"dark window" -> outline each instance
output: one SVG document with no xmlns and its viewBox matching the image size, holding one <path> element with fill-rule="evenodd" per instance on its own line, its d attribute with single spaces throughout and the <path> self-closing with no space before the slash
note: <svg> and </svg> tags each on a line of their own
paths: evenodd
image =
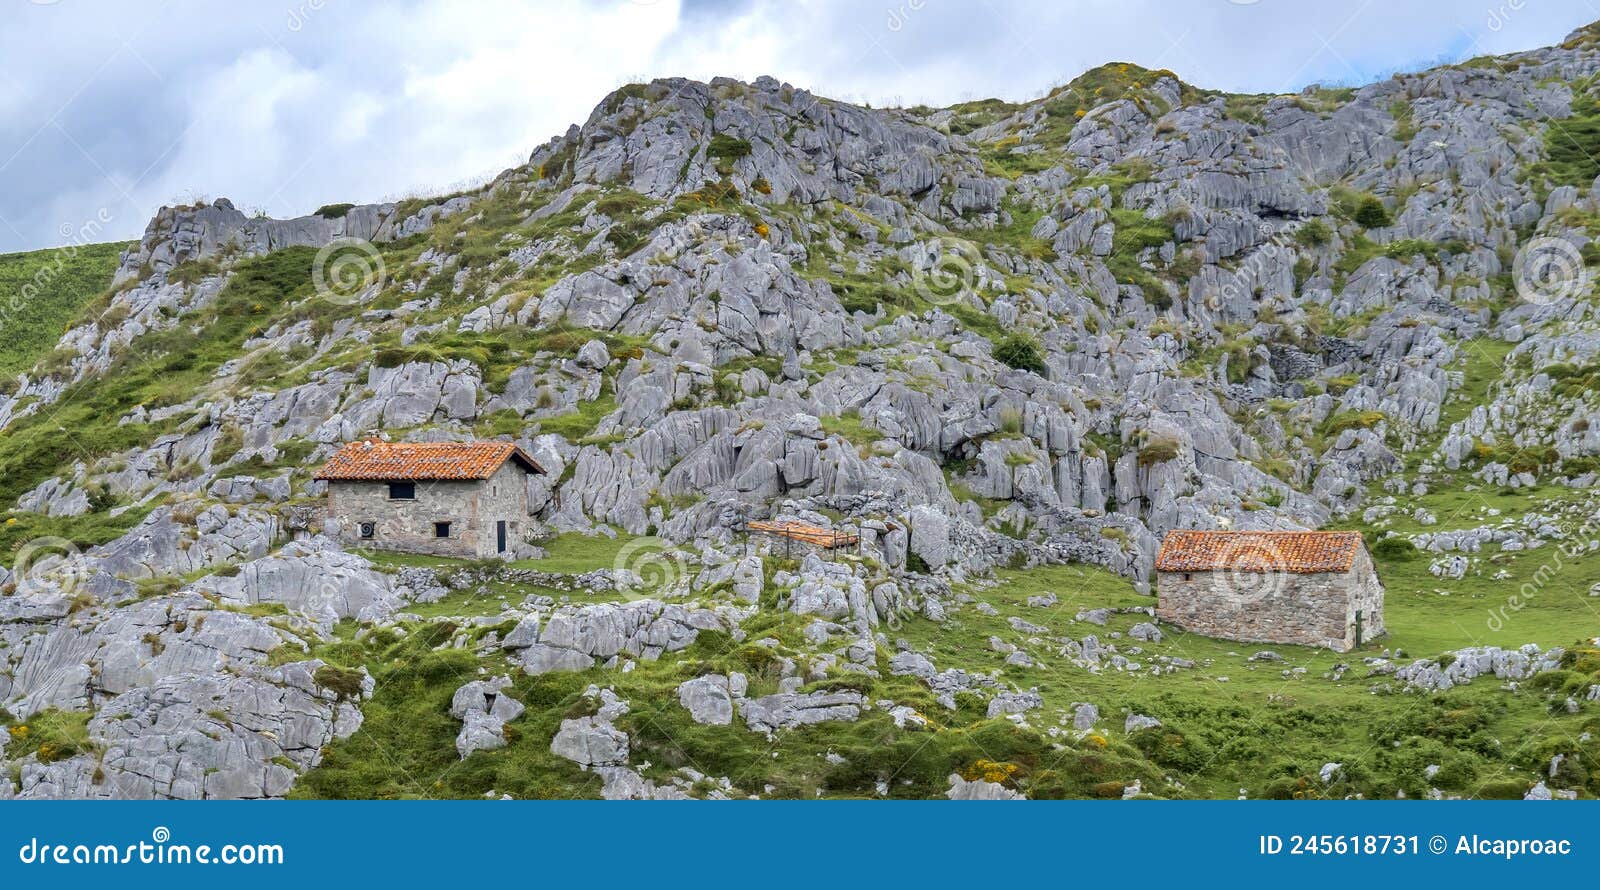
<svg viewBox="0 0 1600 890">
<path fill-rule="evenodd" d="M 451 522 L 435 522 L 434 526 L 436 538 L 448 538 L 450 535 Z"/>
<path fill-rule="evenodd" d="M 359 523 L 359 529 L 360 537 L 364 539 L 370 539 L 375 537 L 376 529 L 376 523 L 368 521 Z"/>
<path fill-rule="evenodd" d="M 389 482 L 389 498 L 397 500 L 414 500 L 416 497 L 414 482 Z"/>
<path fill-rule="evenodd" d="M 1188 581 L 1192 581 L 1193 577 L 1191 573 L 1184 573 L 1183 580 Z"/>
</svg>

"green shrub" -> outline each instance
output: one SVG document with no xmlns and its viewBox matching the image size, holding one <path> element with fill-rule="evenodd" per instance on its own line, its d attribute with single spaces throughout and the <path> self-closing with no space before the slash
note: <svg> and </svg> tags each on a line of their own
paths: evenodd
<svg viewBox="0 0 1600 890">
<path fill-rule="evenodd" d="M 336 203 L 321 206 L 313 214 L 326 219 L 336 219 L 345 217 L 354 206 L 352 203 Z"/>
<path fill-rule="evenodd" d="M 1380 200 L 1374 196 L 1368 195 L 1361 199 L 1352 217 L 1353 221 L 1364 228 L 1384 228 L 1393 224 L 1390 214 Z"/>
<path fill-rule="evenodd" d="M 1001 341 L 995 349 L 994 356 L 1000 362 L 1014 369 L 1029 371 L 1042 375 L 1047 372 L 1040 347 L 1032 338 L 1022 335 L 1013 334 Z"/>
<path fill-rule="evenodd" d="M 1371 553 L 1375 558 L 1388 561 L 1408 561 L 1417 558 L 1420 554 L 1418 548 L 1408 539 L 1400 537 L 1384 537 L 1371 546 Z"/>
<path fill-rule="evenodd" d="M 1313 247 L 1325 245 L 1331 240 L 1331 230 L 1327 223 L 1320 219 L 1314 219 L 1305 223 L 1295 234 L 1297 242 L 1304 246 Z"/>
<path fill-rule="evenodd" d="M 359 697 L 362 691 L 364 677 L 359 670 L 338 667 L 330 664 L 326 664 L 316 670 L 312 680 L 318 685 L 333 692 L 343 699 L 354 699 Z"/>
<path fill-rule="evenodd" d="M 724 134 L 716 134 L 712 138 L 707 149 L 707 157 L 733 161 L 749 156 L 753 152 L 753 147 L 749 141 Z"/>
</svg>

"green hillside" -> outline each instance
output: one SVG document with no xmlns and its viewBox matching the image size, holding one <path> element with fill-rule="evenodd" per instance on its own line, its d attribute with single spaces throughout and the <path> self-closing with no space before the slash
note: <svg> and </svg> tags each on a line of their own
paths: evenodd
<svg viewBox="0 0 1600 890">
<path fill-rule="evenodd" d="M 34 251 L 25 253 L 0 255 L 0 377 L 9 378 L 30 368 L 54 346 L 66 325 L 85 305 L 108 286 L 121 254 L 130 244 L 123 242 Z"/>
</svg>

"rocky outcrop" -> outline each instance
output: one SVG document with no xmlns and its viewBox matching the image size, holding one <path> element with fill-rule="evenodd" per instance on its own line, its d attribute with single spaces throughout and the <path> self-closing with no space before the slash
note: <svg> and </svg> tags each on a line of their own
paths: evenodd
<svg viewBox="0 0 1600 890">
<path fill-rule="evenodd" d="M 1441 659 L 1420 659 L 1394 670 L 1395 679 L 1403 683 L 1407 689 L 1432 692 L 1446 690 L 1458 685 L 1465 685 L 1481 675 L 1509 681 L 1522 681 L 1539 673 L 1559 668 L 1563 650 L 1559 648 L 1544 650 L 1531 643 L 1516 649 L 1502 649 L 1498 647 L 1471 647 L 1450 653 Z"/>
<path fill-rule="evenodd" d="M 88 739 L 96 751 L 49 763 L 23 761 L 19 798 L 220 799 L 254 799 L 284 796 L 299 774 L 319 763 L 323 747 L 354 732 L 362 724 L 358 701 L 321 685 L 317 678 L 323 663 L 314 661 L 255 669 L 239 674 L 217 673 L 170 677 L 127 692 L 108 701 L 88 723 Z M 370 694 L 372 680 L 365 678 L 357 696 Z"/>
<path fill-rule="evenodd" d="M 507 744 L 505 729 L 507 723 L 516 719 L 525 711 L 524 705 L 504 692 L 511 684 L 510 677 L 502 675 L 488 680 L 471 681 L 457 689 L 452 697 L 450 714 L 464 722 L 456 741 L 456 749 L 463 760 L 475 751 L 499 749 Z"/>
<path fill-rule="evenodd" d="M 531 615 L 521 621 L 501 644 L 512 651 L 529 674 L 585 670 L 598 665 L 614 665 L 622 655 L 654 660 L 663 653 L 680 650 L 692 644 L 701 630 L 722 630 L 727 625 L 714 611 L 665 604 L 652 599 L 619 604 L 607 603 L 578 607 L 565 607 L 547 616 Z"/>
<path fill-rule="evenodd" d="M 223 601 L 243 605 L 279 603 L 328 627 L 341 619 L 354 619 L 368 624 L 390 618 L 402 603 L 402 595 L 391 576 L 376 572 L 365 558 L 339 550 L 333 542 L 320 537 L 304 542 L 292 542 L 273 556 L 244 563 L 234 573 L 209 575 L 192 585 L 195 591 L 220 597 Z"/>
</svg>

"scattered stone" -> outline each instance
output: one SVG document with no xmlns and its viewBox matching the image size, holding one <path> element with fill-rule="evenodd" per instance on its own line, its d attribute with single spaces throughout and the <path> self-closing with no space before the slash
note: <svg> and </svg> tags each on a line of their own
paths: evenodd
<svg viewBox="0 0 1600 890">
<path fill-rule="evenodd" d="M 1041 707 L 1043 703 L 1042 697 L 1034 690 L 1016 693 L 1004 692 L 996 694 L 989 704 L 986 716 L 992 718 L 1009 714 L 1019 714 Z"/>
<path fill-rule="evenodd" d="M 1144 715 L 1131 714 L 1125 719 L 1124 731 L 1126 735 L 1143 729 L 1159 727 L 1163 725 L 1158 719 Z"/>
<path fill-rule="evenodd" d="M 1074 710 L 1073 723 L 1074 728 L 1081 731 L 1091 730 L 1099 719 L 1100 713 L 1096 705 L 1089 703 L 1079 703 Z"/>
<path fill-rule="evenodd" d="M 1133 626 L 1128 634 L 1135 639 L 1153 643 L 1162 642 L 1163 634 L 1155 624 L 1148 622 L 1142 622 Z"/>
</svg>

